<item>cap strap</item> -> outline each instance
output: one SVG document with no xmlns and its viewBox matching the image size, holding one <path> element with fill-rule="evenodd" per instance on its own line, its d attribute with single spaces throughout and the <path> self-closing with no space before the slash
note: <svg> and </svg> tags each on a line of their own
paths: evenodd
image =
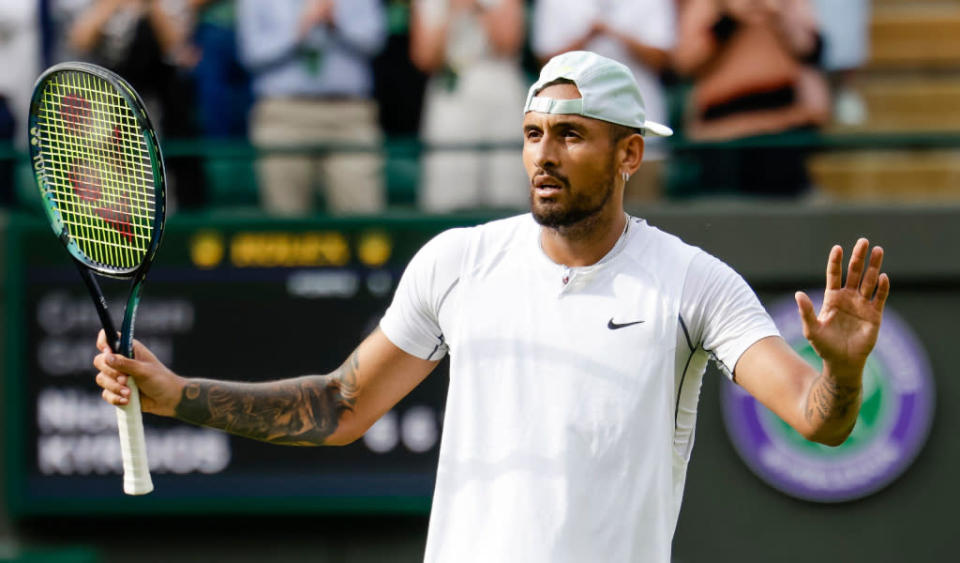
<svg viewBox="0 0 960 563">
<path fill-rule="evenodd" d="M 528 104 L 527 111 L 533 111 L 542 113 L 557 114 L 577 114 L 582 115 L 583 105 L 583 98 L 571 99 L 558 99 L 543 97 L 533 97 Z"/>
</svg>

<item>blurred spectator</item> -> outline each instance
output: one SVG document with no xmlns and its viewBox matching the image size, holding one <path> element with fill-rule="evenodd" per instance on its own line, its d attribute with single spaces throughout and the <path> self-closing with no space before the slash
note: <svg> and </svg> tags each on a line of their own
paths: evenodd
<svg viewBox="0 0 960 563">
<path fill-rule="evenodd" d="M 128 81 L 146 101 L 152 119 L 164 138 L 189 139 L 196 135 L 192 89 L 186 69 L 196 64 L 196 54 L 189 46 L 187 35 L 191 26 L 189 10 L 185 0 L 59 0 L 57 19 L 66 26 L 70 58 L 83 57 L 111 69 Z M 173 204 L 181 208 L 198 208 L 206 202 L 205 183 L 199 158 L 193 157 L 166 158 Z"/>
<path fill-rule="evenodd" d="M 189 4 L 194 12 L 195 25 L 192 40 L 197 52 L 197 60 L 193 75 L 197 94 L 198 114 L 201 132 L 208 137 L 245 137 L 247 133 L 247 116 L 252 99 L 249 78 L 238 57 L 236 35 L 236 6 L 234 0 L 190 0 Z"/>
<path fill-rule="evenodd" d="M 26 122 L 33 84 L 39 71 L 40 44 L 36 2 L 31 0 L 0 0 L 0 66 L 3 70 L 0 74 L 0 144 L 17 142 L 17 146 L 23 146 L 26 138 Z M 0 159 L 0 206 L 12 205 L 15 201 L 15 161 L 11 159 Z"/>
<path fill-rule="evenodd" d="M 732 140 L 750 136 L 808 129 L 824 124 L 829 115 L 829 94 L 825 79 L 817 67 L 822 46 L 812 5 L 808 0 L 684 0 L 680 17 L 680 32 L 675 58 L 677 71 L 693 78 L 694 87 L 689 100 L 685 132 L 691 139 L 705 141 Z M 801 194 L 808 186 L 804 149 L 763 145 L 757 148 L 706 149 L 700 153 L 701 174 L 700 183 L 705 189 L 735 191 L 746 194 L 790 196 Z"/>
<path fill-rule="evenodd" d="M 410 35 L 412 4 L 417 0 L 384 0 L 390 24 L 389 34 L 384 47 L 372 63 L 375 80 L 374 92 L 378 104 L 380 123 L 384 133 L 389 137 L 419 140 L 424 95 L 428 76 L 414 65 L 411 56 Z M 419 170 L 419 163 L 415 162 L 414 167 Z M 411 187 L 416 191 L 416 186 Z"/>
<path fill-rule="evenodd" d="M 868 118 L 866 105 L 853 83 L 856 71 L 866 63 L 869 55 L 869 32 L 871 9 L 870 0 L 845 0 L 841 2 L 834 0 L 814 0 L 824 41 L 823 67 L 829 74 L 833 92 L 833 119 L 841 125 L 859 125 L 865 122 Z"/>
<path fill-rule="evenodd" d="M 515 109 L 522 107 L 527 85 L 520 65 L 520 53 L 524 36 L 524 8 L 522 0 L 414 0 L 411 27 L 411 58 L 419 69 L 432 74 L 425 94 L 421 138 L 430 144 L 519 144 L 520 138 Z M 440 212 L 481 207 L 523 208 L 528 200 L 527 181 L 519 153 L 513 145 L 496 150 L 437 150 L 426 153 L 423 159 L 423 179 L 419 192 L 420 207 L 425 211 Z"/>
<path fill-rule="evenodd" d="M 264 148 L 323 143 L 374 146 L 381 142 L 376 103 L 371 98 L 373 83 L 371 60 L 381 49 L 386 38 L 386 22 L 380 0 L 240 0 L 238 7 L 238 33 L 241 57 L 252 76 L 255 101 L 251 119 L 251 135 L 255 143 Z M 263 205 L 268 212 L 284 215 L 305 214 L 313 209 L 315 179 L 322 181 L 327 210 L 333 213 L 373 213 L 384 209 L 385 198 L 381 155 L 368 151 L 349 151 L 325 155 L 275 154 L 262 157 L 258 164 Z"/>
<path fill-rule="evenodd" d="M 630 68 L 644 97 L 648 119 L 662 123 L 669 123 L 666 97 L 660 76 L 668 68 L 676 34 L 675 0 L 535 0 L 532 34 L 532 48 L 535 55 L 543 62 L 560 53 L 575 50 L 588 50 L 619 61 Z M 663 140 L 647 137 L 643 165 L 627 184 L 625 191 L 625 203 L 655 200 L 661 192 L 663 161 L 667 151 Z"/>
</svg>

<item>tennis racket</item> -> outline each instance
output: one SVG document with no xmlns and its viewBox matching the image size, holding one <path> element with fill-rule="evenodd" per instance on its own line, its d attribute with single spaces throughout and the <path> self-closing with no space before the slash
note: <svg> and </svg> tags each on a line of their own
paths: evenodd
<svg viewBox="0 0 960 563">
<path fill-rule="evenodd" d="M 158 248 L 163 229 L 165 210 L 165 174 L 161 152 L 152 126 L 141 99 L 128 83 L 111 71 L 92 64 L 72 62 L 52 66 L 40 76 L 34 88 L 29 117 L 30 157 L 43 205 L 54 232 L 72 256 L 91 295 L 113 352 L 133 358 L 133 326 L 145 276 Z M 116 408 L 124 473 L 123 492 L 133 495 L 147 494 L 153 489 L 147 458 L 138 390 L 132 378 L 126 380 L 131 392 L 127 406 Z M 119 337 L 94 274 L 132 280 Z"/>
</svg>

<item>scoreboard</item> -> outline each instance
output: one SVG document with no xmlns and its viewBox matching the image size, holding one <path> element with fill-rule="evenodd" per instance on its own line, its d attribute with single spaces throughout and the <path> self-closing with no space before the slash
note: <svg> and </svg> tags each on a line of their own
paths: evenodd
<svg viewBox="0 0 960 563">
<path fill-rule="evenodd" d="M 99 321 L 74 267 L 43 221 L 14 216 L 8 230 L 7 262 L 6 469 L 11 512 L 26 515 L 47 515 L 179 512 L 426 512 L 433 487 L 447 379 L 446 362 L 354 444 L 333 448 L 302 448 L 271 445 L 145 414 L 147 451 L 157 490 L 144 497 L 126 497 L 121 490 L 121 467 L 114 408 L 101 401 L 92 366 Z M 266 380 L 333 371 L 380 321 L 407 262 L 421 245 L 445 228 L 475 222 L 467 219 L 342 219 L 278 221 L 255 217 L 240 219 L 175 216 L 168 224 L 159 255 L 148 276 L 134 334 L 175 371 L 183 376 L 250 381 Z M 121 317 L 128 282 L 107 280 L 101 283 L 116 321 Z"/>
</svg>

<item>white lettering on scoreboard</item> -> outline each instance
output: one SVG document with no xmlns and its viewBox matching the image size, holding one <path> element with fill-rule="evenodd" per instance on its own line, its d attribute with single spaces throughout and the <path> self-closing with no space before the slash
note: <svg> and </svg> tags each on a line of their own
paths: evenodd
<svg viewBox="0 0 960 563">
<path fill-rule="evenodd" d="M 228 438 L 225 434 L 213 430 L 184 427 L 165 430 L 152 429 L 146 432 L 146 441 L 151 472 L 183 474 L 197 472 L 209 474 L 223 471 L 230 463 L 230 447 Z M 40 437 L 38 443 L 38 467 L 43 475 L 57 475 L 120 474 L 122 469 L 119 441 L 115 432 L 107 434 L 47 434 Z"/>
<path fill-rule="evenodd" d="M 90 334 L 82 337 L 49 336 L 41 339 L 37 349 L 37 359 L 39 367 L 46 375 L 55 376 L 69 376 L 81 374 L 90 375 L 93 369 L 93 359 L 97 352 L 92 343 Z M 157 337 L 146 336 L 138 339 L 146 345 L 157 357 L 162 362 L 169 365 L 173 355 L 173 344 L 170 338 L 161 336 Z"/>
<path fill-rule="evenodd" d="M 37 364 L 43 382 L 36 394 L 37 468 L 42 475 L 101 475 L 122 473 L 122 467 L 115 408 L 104 402 L 94 381 L 95 336 L 102 326 L 86 295 L 76 296 L 57 290 L 41 296 L 35 312 L 39 333 L 35 351 Z M 232 459 L 230 436 L 220 431 L 183 425 L 156 427 L 145 421 L 148 458 L 152 472 L 180 474 L 195 473 L 211 474 L 226 470 Z M 442 415 L 432 406 L 420 404 L 389 411 L 367 432 L 361 443 L 371 453 L 384 454 L 402 450 L 416 454 L 427 453 L 436 447 L 439 441 Z M 143 302 L 138 309 L 137 338 L 146 344 L 164 364 L 175 364 L 175 336 L 190 333 L 195 325 L 195 306 L 187 299 L 163 298 Z M 353 297 L 359 288 L 360 280 L 357 275 L 349 272 L 307 271 L 290 277 L 286 285 L 290 294 L 299 297 Z M 367 277 L 368 290 L 376 294 L 390 290 L 393 281 L 388 272 Z M 111 301 L 109 305 L 117 325 L 124 303 Z"/>
<path fill-rule="evenodd" d="M 102 401 L 98 393 L 72 388 L 45 388 L 38 397 L 37 410 L 37 422 L 40 433 L 37 450 L 39 471 L 43 474 L 76 475 L 118 473 L 122 472 L 115 408 Z M 229 438 L 226 434 L 213 430 L 183 426 L 174 428 L 147 428 L 146 434 L 148 457 L 152 472 L 160 473 L 214 473 L 224 470 L 229 464 L 231 457 Z"/>
<path fill-rule="evenodd" d="M 95 335 L 102 327 L 95 308 L 91 304 L 88 297 L 74 297 L 62 291 L 55 291 L 43 296 L 37 306 L 37 320 L 41 328 L 50 335 L 76 334 Z M 189 332 L 194 326 L 194 308 L 192 303 L 183 299 L 154 299 L 141 302 L 137 310 L 136 329 L 138 333 L 153 334 L 169 334 Z M 124 303 L 111 299 L 108 304 L 118 327 Z"/>
<path fill-rule="evenodd" d="M 104 402 L 93 380 L 95 369 L 91 363 L 96 352 L 93 339 L 102 326 L 87 296 L 72 296 L 62 291 L 52 291 L 39 299 L 35 316 L 41 333 L 36 351 L 37 364 L 44 379 L 57 382 L 43 386 L 36 397 L 37 449 L 37 466 L 40 473 L 46 475 L 89 475 L 122 473 L 122 467 L 115 408 Z M 145 432 L 150 469 L 156 473 L 217 473 L 227 468 L 232 458 L 229 435 L 218 431 L 184 426 L 162 428 L 147 426 Z M 173 335 L 189 333 L 194 328 L 195 310 L 191 301 L 173 298 L 145 300 L 138 308 L 137 335 L 164 363 L 172 363 L 175 356 Z M 109 305 L 117 323 L 124 304 L 111 301 Z"/>
</svg>

